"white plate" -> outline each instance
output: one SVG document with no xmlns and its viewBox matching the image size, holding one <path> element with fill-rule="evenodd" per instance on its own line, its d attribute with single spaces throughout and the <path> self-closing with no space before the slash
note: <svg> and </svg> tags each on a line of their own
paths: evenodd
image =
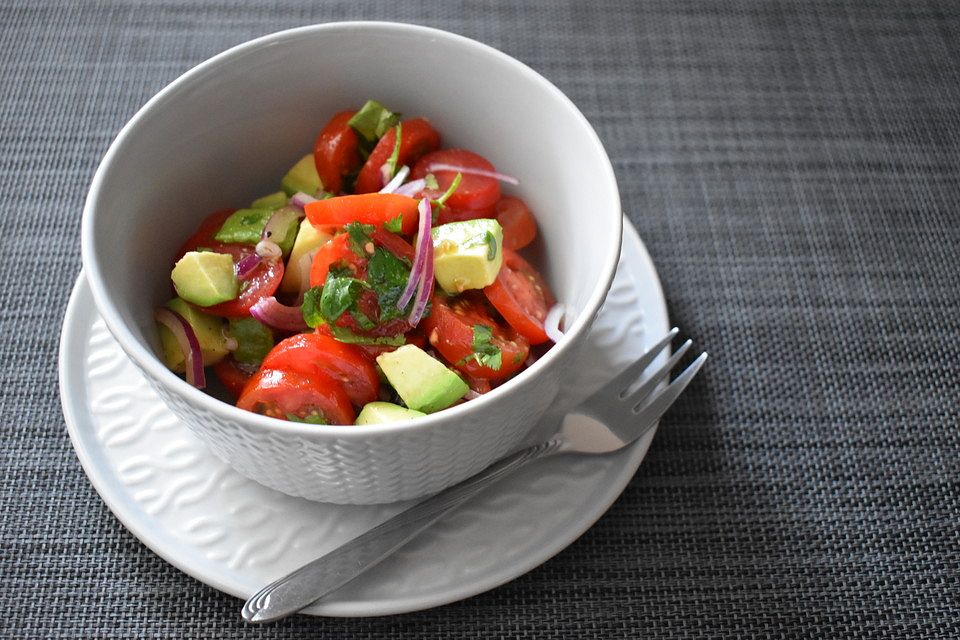
<svg viewBox="0 0 960 640">
<path fill-rule="evenodd" d="M 108 506 L 131 532 L 168 562 L 208 585 L 244 599 L 277 577 L 339 545 L 397 512 L 403 505 L 346 506 L 312 502 L 280 494 L 243 477 L 213 456 L 170 412 L 111 337 L 94 306 L 83 274 L 79 275 L 65 315 L 60 350 L 60 388 L 67 428 L 84 470 Z M 434 607 L 479 594 L 526 573 L 566 547 L 591 526 L 617 498 L 636 471 L 654 436 L 652 432 L 624 451 L 610 457 L 559 457 L 538 462 L 501 482 L 427 531 L 387 560 L 307 612 L 327 616 L 369 616 L 402 613 Z M 654 267 L 634 228 L 626 222 L 620 268 L 582 358 L 583 367 L 572 373 L 554 414 L 542 420 L 530 440 L 556 427 L 558 415 L 608 378 L 614 369 L 635 357 L 668 330 L 665 302 Z"/>
</svg>

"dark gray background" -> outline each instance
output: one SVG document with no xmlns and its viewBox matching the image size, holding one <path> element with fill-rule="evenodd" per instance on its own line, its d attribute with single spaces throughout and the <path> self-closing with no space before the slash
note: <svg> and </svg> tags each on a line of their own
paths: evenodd
<svg viewBox="0 0 960 640">
<path fill-rule="evenodd" d="M 675 0 L 640 2 L 280 2 L 96 2 L 76 4 L 0 2 L 0 236 L 3 270 L 0 304 L 3 440 L 0 450 L 0 636 L 46 638 L 380 637 L 707 638 L 729 635 L 780 637 L 957 637 L 960 632 L 960 534 L 958 387 L 960 88 L 960 17 L 956 2 L 814 2 Z M 80 267 L 78 232 L 82 202 L 96 165 L 120 127 L 155 92 L 199 61 L 248 38 L 307 23 L 359 18 L 419 22 L 480 39 L 524 61 L 562 88 L 592 121 L 613 159 L 626 209 L 646 242 L 661 274 L 673 319 L 714 355 L 709 367 L 666 421 L 638 475 L 618 502 L 590 532 L 546 565 L 493 592 L 435 610 L 385 619 L 339 620 L 295 619 L 264 628 L 243 627 L 237 602 L 169 567 L 122 528 L 85 479 L 68 440 L 59 407 L 56 358 L 58 335 L 67 295 Z"/>
</svg>

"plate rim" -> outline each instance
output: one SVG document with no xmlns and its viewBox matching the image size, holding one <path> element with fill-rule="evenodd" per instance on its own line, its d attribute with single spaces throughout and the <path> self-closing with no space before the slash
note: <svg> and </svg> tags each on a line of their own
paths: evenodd
<svg viewBox="0 0 960 640">
<path fill-rule="evenodd" d="M 176 550 L 185 546 L 168 537 L 162 528 L 150 528 L 140 520 L 149 519 L 148 514 L 141 517 L 124 509 L 124 498 L 116 493 L 111 485 L 112 474 L 97 463 L 97 452 L 92 450 L 79 432 L 81 422 L 90 417 L 78 406 L 78 396 L 86 397 L 85 385 L 70 385 L 79 381 L 71 370 L 67 352 L 72 342 L 72 329 L 85 314 L 93 315 L 95 321 L 98 314 L 90 294 L 90 309 L 81 306 L 85 286 L 89 290 L 84 271 L 80 270 L 73 286 L 63 319 L 58 352 L 58 382 L 62 409 L 68 434 L 85 474 L 102 500 L 122 525 L 149 549 L 171 565 L 193 578 L 222 592 L 243 600 L 256 591 L 227 581 L 220 576 L 202 572 L 186 560 L 193 554 L 176 554 Z M 302 613 L 332 617 L 370 617 L 410 613 L 457 602 L 492 590 L 529 572 L 551 559 L 577 540 L 603 516 L 624 491 L 645 457 L 656 433 L 656 427 L 630 447 L 625 461 L 613 475 L 616 482 L 607 482 L 608 489 L 600 500 L 581 510 L 575 523 L 538 550 L 498 571 L 489 572 L 479 580 L 466 581 L 460 587 L 444 591 L 433 596 L 406 596 L 374 601 L 355 600 L 339 601 L 314 605 Z M 624 215 L 624 238 L 634 244 L 641 267 L 648 272 L 655 287 L 652 293 L 658 304 L 656 309 L 643 309 L 651 321 L 669 328 L 669 319 L 661 281 L 651 257 L 632 222 Z"/>
</svg>

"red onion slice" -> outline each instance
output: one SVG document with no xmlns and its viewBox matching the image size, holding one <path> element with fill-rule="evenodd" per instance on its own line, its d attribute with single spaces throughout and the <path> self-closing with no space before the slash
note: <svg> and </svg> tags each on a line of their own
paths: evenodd
<svg viewBox="0 0 960 640">
<path fill-rule="evenodd" d="M 239 280 L 244 280 L 250 276 L 260 264 L 262 260 L 260 256 L 255 253 L 246 256 L 239 261 L 236 266 L 236 274 Z"/>
<path fill-rule="evenodd" d="M 317 201 L 318 199 L 310 195 L 303 192 L 298 192 L 289 198 L 289 204 L 303 209 L 308 203 Z"/>
<path fill-rule="evenodd" d="M 191 325 L 179 314 L 165 307 L 161 307 L 155 310 L 155 318 L 157 322 L 169 329 L 176 339 L 185 359 L 186 381 L 197 389 L 205 387 L 205 377 L 202 352 L 196 335 Z"/>
<path fill-rule="evenodd" d="M 419 214 L 418 237 L 413 262 L 407 284 L 397 303 L 397 309 L 403 309 L 409 302 L 418 288 L 425 265 L 428 247 L 432 250 L 432 239 L 430 231 L 432 224 L 432 207 L 428 198 L 422 198 L 418 207 Z M 432 251 L 431 252 L 431 263 L 432 261 Z"/>
<path fill-rule="evenodd" d="M 413 308 L 408 319 L 412 327 L 416 327 L 425 312 L 427 304 L 432 295 L 434 287 L 434 249 L 430 229 L 432 218 L 432 208 L 428 198 L 424 198 L 421 202 L 420 208 L 421 220 L 421 230 L 417 245 L 423 247 L 423 252 L 420 278 Z M 426 237 L 426 242 L 421 241 Z"/>
<path fill-rule="evenodd" d="M 519 180 L 512 176 L 498 172 L 444 163 L 431 163 L 427 169 L 429 171 L 444 171 L 459 172 L 465 175 L 469 174 L 487 177 L 514 185 L 519 185 Z"/>
<path fill-rule="evenodd" d="M 402 185 L 396 189 L 394 193 L 410 197 L 414 196 L 426 187 L 426 179 L 418 179 Z"/>
<path fill-rule="evenodd" d="M 304 320 L 302 311 L 299 306 L 289 306 L 281 304 L 273 295 L 261 299 L 249 309 L 252 317 L 267 325 L 282 331 L 296 332 L 306 330 L 308 326 Z"/>
<path fill-rule="evenodd" d="M 410 172 L 410 168 L 405 165 L 399 169 L 394 177 L 388 181 L 385 185 L 378 193 L 394 193 L 402 184 Z"/>
<path fill-rule="evenodd" d="M 564 334 L 560 328 L 560 325 L 564 318 L 566 310 L 563 304 L 557 303 L 548 312 L 544 320 L 544 331 L 551 340 L 556 343 L 562 339 Z"/>
</svg>

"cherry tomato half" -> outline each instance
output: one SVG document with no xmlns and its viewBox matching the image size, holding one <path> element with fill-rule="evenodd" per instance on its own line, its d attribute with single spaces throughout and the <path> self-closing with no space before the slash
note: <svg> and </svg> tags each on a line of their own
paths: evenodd
<svg viewBox="0 0 960 640">
<path fill-rule="evenodd" d="M 355 171 L 361 165 L 361 160 L 357 135 L 348 123 L 355 111 L 344 111 L 335 115 L 319 133 L 314 146 L 314 162 L 325 191 L 335 194 L 340 193 L 344 177 Z"/>
<path fill-rule="evenodd" d="M 352 424 L 355 419 L 355 413 L 349 398 L 339 384 L 318 370 L 309 373 L 261 368 L 246 385 L 237 403 L 239 408 L 263 415 L 286 420 L 305 421 L 319 419 L 329 424 Z"/>
<path fill-rule="evenodd" d="M 466 295 L 451 299 L 437 293 L 433 298 L 431 314 L 423 323 L 430 344 L 454 367 L 474 378 L 483 379 L 498 379 L 510 376 L 521 368 L 529 353 L 529 342 L 512 329 L 498 324 L 487 311 L 482 297 Z M 492 333 L 491 344 L 500 350 L 500 368 L 494 368 L 480 363 L 473 357 L 474 328 L 477 324 L 491 328 Z"/>
<path fill-rule="evenodd" d="M 534 345 L 543 343 L 549 339 L 543 328 L 543 322 L 550 308 L 555 302 L 552 292 L 538 272 L 517 253 L 508 249 L 504 249 L 503 265 L 495 281 L 483 290 L 490 302 L 511 326 Z"/>
<path fill-rule="evenodd" d="M 429 172 L 434 175 L 439 186 L 438 192 L 430 197 L 437 197 L 445 192 L 456 177 L 457 171 L 431 169 L 434 164 L 445 164 L 470 169 L 477 169 L 485 171 L 495 171 L 495 166 L 478 154 L 468 150 L 455 148 L 435 151 L 424 156 L 417 162 L 411 173 L 411 179 L 424 178 Z M 455 209 L 483 210 L 493 206 L 500 198 L 500 185 L 495 178 L 462 172 L 462 178 L 458 187 L 445 203 Z"/>
<path fill-rule="evenodd" d="M 360 278 L 365 270 L 365 261 L 352 251 L 349 245 L 349 236 L 344 233 L 334 237 L 324 244 L 320 246 L 312 260 L 310 274 L 310 287 L 321 286 L 325 283 L 328 271 L 332 265 L 342 265 L 352 269 Z"/>
<path fill-rule="evenodd" d="M 253 370 L 247 370 L 237 363 L 232 356 L 228 356 L 220 361 L 212 367 L 214 373 L 224 388 L 236 399 L 240 396 L 244 388 L 251 378 L 253 374 Z"/>
<path fill-rule="evenodd" d="M 498 201 L 495 207 L 496 217 L 503 230 L 503 246 L 508 249 L 517 250 L 528 245 L 537 237 L 537 225 L 536 220 L 524 201 L 512 196 L 505 196 Z"/>
<path fill-rule="evenodd" d="M 403 165 L 411 166 L 425 154 L 440 147 L 440 135 L 425 118 L 417 118 L 402 121 L 400 147 L 397 168 Z M 378 191 L 384 186 L 380 168 L 388 161 L 393 152 L 396 142 L 396 126 L 386 132 L 374 148 L 358 175 L 354 192 L 358 194 Z"/>
<path fill-rule="evenodd" d="M 318 370 L 339 383 L 354 405 L 361 406 L 377 399 L 380 381 L 376 369 L 359 347 L 343 343 L 325 335 L 314 333 L 305 333 L 292 336 L 278 343 L 266 356 L 261 366 L 267 369 L 275 369 L 309 374 Z"/>
<path fill-rule="evenodd" d="M 271 261 L 263 260 L 255 269 L 241 284 L 241 290 L 238 298 L 215 305 L 201 308 L 206 312 L 214 315 L 228 317 L 244 317 L 250 315 L 249 309 L 263 298 L 274 295 L 277 290 L 283 277 L 284 265 L 281 260 Z"/>
</svg>

